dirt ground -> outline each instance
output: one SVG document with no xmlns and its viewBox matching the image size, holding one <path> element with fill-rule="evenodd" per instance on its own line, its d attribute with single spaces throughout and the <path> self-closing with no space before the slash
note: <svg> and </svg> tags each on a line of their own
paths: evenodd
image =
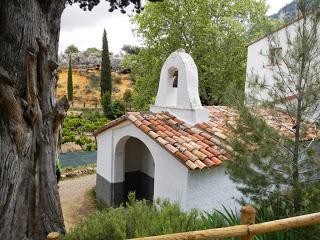
<svg viewBox="0 0 320 240">
<path fill-rule="evenodd" d="M 93 175 L 88 175 L 76 178 L 65 180 L 59 182 L 59 191 L 62 208 L 65 223 L 67 231 L 73 228 L 86 216 L 92 212 L 95 208 L 95 204 L 89 196 L 88 191 L 94 187 L 96 183 L 96 174 L 91 174 Z"/>
</svg>

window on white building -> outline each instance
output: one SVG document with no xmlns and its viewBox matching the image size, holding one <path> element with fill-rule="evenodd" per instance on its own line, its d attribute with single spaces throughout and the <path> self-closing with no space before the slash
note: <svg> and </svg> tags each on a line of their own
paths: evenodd
<svg viewBox="0 0 320 240">
<path fill-rule="evenodd" d="M 269 50 L 268 58 L 269 60 L 269 65 L 271 66 L 275 66 L 280 63 L 281 59 L 282 48 L 280 47 L 270 47 Z"/>
</svg>

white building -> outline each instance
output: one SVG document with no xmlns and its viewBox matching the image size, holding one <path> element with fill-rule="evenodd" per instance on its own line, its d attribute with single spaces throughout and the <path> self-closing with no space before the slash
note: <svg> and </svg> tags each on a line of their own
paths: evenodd
<svg viewBox="0 0 320 240">
<path fill-rule="evenodd" d="M 129 191 L 135 191 L 138 198 L 145 198 L 149 200 L 160 198 L 180 203 L 183 209 L 188 210 L 195 208 L 203 210 L 222 209 L 222 205 L 233 210 L 238 206 L 235 199 L 242 197 L 235 184 L 226 174 L 223 162 L 229 159 L 232 149 L 228 144 L 227 138 L 232 136 L 230 130 L 230 125 L 234 125 L 237 114 L 233 109 L 221 106 L 202 107 L 198 92 L 198 75 L 197 68 L 191 56 L 183 51 L 176 51 L 169 56 L 162 68 L 158 92 L 155 105 L 150 107 L 150 112 L 131 112 L 120 118 L 115 120 L 99 130 L 95 134 L 98 146 L 97 161 L 97 182 L 96 186 L 97 198 L 113 206 L 124 202 Z M 268 117 L 268 112 L 262 111 L 268 123 L 273 126 L 279 124 L 272 119 Z"/>
<path fill-rule="evenodd" d="M 182 51 L 173 52 L 163 66 L 155 105 L 151 107 L 151 112 L 140 112 L 128 113 L 124 116 L 110 123 L 95 133 L 98 145 L 97 162 L 97 198 L 109 204 L 115 206 L 124 201 L 128 191 L 136 191 L 137 197 L 152 200 L 157 198 L 168 199 L 173 202 L 179 202 L 184 210 L 188 210 L 192 208 L 211 210 L 215 208 L 222 209 L 222 205 L 234 209 L 237 205 L 235 198 L 241 197 L 235 185 L 226 174 L 224 167 L 221 163 L 229 157 L 228 151 L 230 147 L 224 141 L 226 132 L 224 120 L 233 118 L 233 112 L 229 112 L 225 107 L 212 107 L 206 108 L 201 106 L 198 91 L 198 75 L 197 68 L 191 56 Z"/>
</svg>

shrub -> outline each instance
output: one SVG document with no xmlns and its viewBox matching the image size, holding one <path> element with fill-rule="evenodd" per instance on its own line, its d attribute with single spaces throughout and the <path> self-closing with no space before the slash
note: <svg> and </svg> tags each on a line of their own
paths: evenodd
<svg viewBox="0 0 320 240">
<path fill-rule="evenodd" d="M 195 209 L 187 213 L 182 211 L 178 204 L 172 204 L 167 201 L 160 201 L 158 200 L 152 204 L 147 203 L 147 201 L 137 201 L 134 196 L 134 194 L 129 194 L 129 200 L 126 204 L 126 209 L 122 206 L 118 208 L 110 208 L 94 213 L 84 220 L 79 225 L 63 238 L 64 240 L 87 239 L 108 239 L 117 240 L 138 237 L 148 236 L 198 230 L 204 227 L 199 214 Z"/>
<path fill-rule="evenodd" d="M 125 107 L 122 101 L 116 100 L 110 104 L 109 108 L 106 112 L 106 114 L 107 118 L 113 120 L 122 116 L 125 112 Z"/>
</svg>

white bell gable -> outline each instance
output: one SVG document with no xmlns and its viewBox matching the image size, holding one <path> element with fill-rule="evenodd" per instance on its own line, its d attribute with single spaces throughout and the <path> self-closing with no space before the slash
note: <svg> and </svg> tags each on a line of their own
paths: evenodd
<svg viewBox="0 0 320 240">
<path fill-rule="evenodd" d="M 168 111 L 175 116 L 189 124 L 193 125 L 197 123 L 205 122 L 209 121 L 208 113 L 206 109 L 202 107 L 198 90 L 198 72 L 196 64 L 190 55 L 186 53 L 183 49 L 179 49 L 171 54 L 167 59 L 164 64 L 161 71 L 159 86 L 155 103 L 156 104 L 150 107 L 150 111 L 155 112 L 155 113 Z"/>
</svg>

